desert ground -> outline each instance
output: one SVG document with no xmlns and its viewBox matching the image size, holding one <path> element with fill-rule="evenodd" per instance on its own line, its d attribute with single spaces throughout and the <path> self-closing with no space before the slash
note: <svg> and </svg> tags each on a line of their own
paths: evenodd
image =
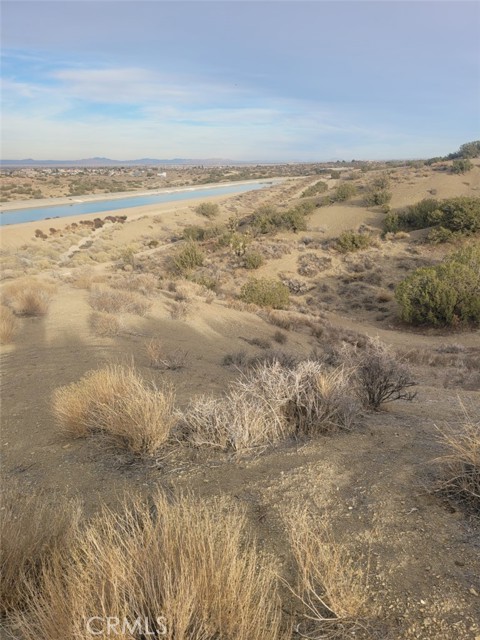
<svg viewBox="0 0 480 640">
<path fill-rule="evenodd" d="M 413 326 L 401 320 L 395 287 L 415 269 L 438 264 L 450 251 L 478 242 L 478 235 L 443 243 L 427 243 L 425 230 L 383 234 L 384 216 L 427 198 L 480 197 L 480 161 L 466 175 L 456 175 L 427 166 L 371 167 L 366 171 L 343 169 L 338 177 L 294 176 L 264 190 L 192 202 L 151 206 L 113 212 L 114 219 L 94 224 L 95 215 L 6 226 L 1 229 L 2 297 L 14 324 L 2 347 L 2 474 L 8 505 L 2 509 L 17 520 L 20 531 L 29 519 L 16 510 L 28 496 L 58 514 L 64 504 L 79 505 L 81 531 L 107 508 L 120 514 L 126 495 L 148 500 L 158 491 L 173 503 L 180 496 L 223 513 L 242 513 L 246 533 L 241 545 L 256 544 L 257 564 L 249 580 L 260 580 L 264 561 L 274 565 L 275 598 L 266 598 L 264 621 L 247 630 L 225 620 L 215 628 L 213 612 L 205 624 L 183 632 L 175 614 L 164 611 L 170 638 L 218 639 L 347 638 L 446 640 L 480 640 L 480 523 L 477 504 L 445 488 L 445 457 L 450 451 L 443 435 L 468 423 L 478 426 L 480 411 L 480 331 L 473 326 L 445 327 Z M 219 435 L 222 425 L 194 432 L 195 401 L 230 398 L 257 373 L 276 366 L 285 380 L 305 362 L 316 363 L 326 385 L 332 375 L 343 376 L 338 398 L 339 407 L 353 393 L 355 358 L 377 343 L 406 370 L 414 397 L 385 403 L 373 410 L 352 397 L 347 420 L 326 419 L 326 429 L 308 428 L 273 436 Z M 129 446 L 129 435 L 110 437 L 107 429 L 76 429 L 57 391 L 80 382 L 89 372 L 120 366 L 173 400 L 172 428 L 159 446 Z M 39 608 L 31 604 L 45 583 L 32 581 L 30 569 L 20 601 L 2 611 L 4 637 L 66 639 L 91 637 L 72 622 L 65 632 L 40 624 Z M 250 217 L 263 206 L 283 211 L 312 201 L 305 228 L 254 230 Z M 242 293 L 252 278 L 273 280 L 288 289 L 289 301 L 278 309 L 252 303 Z M 365 205 L 364 194 L 370 182 L 387 176 L 391 199 L 387 207 Z M 355 251 L 340 251 L 336 239 L 349 230 L 369 236 L 368 245 Z M 327 204 L 319 201 L 346 183 L 357 187 L 350 199 Z M 306 189 L 323 180 L 326 186 L 322 195 L 302 197 Z M 308 545 L 314 562 L 307 571 L 297 557 Z M 42 293 L 33 312 L 21 295 Z M 46 559 L 40 573 L 51 577 Z M 210 587 L 210 593 L 227 588 L 221 584 Z M 217 206 L 201 211 L 202 202 Z M 49 190 L 50 198 L 65 195 Z M 302 575 L 311 587 L 300 586 Z M 121 638 L 147 637 L 128 633 Z"/>
</svg>

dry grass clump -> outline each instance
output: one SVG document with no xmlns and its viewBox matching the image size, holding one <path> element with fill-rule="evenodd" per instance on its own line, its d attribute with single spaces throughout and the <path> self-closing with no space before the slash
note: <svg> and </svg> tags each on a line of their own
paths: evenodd
<svg viewBox="0 0 480 640">
<path fill-rule="evenodd" d="M 131 274 L 119 276 L 115 276 L 110 282 L 111 287 L 135 292 L 145 295 L 150 295 L 155 292 L 158 287 L 158 280 L 153 273 L 142 273 L 140 274 Z"/>
<path fill-rule="evenodd" d="M 18 279 L 4 287 L 2 294 L 3 303 L 12 309 L 15 314 L 19 315 L 36 317 L 45 315 L 47 314 L 52 295 L 56 289 L 55 285 L 33 279 L 34 278 Z"/>
<path fill-rule="evenodd" d="M 171 351 L 166 350 L 163 341 L 156 339 L 152 339 L 146 343 L 145 347 L 150 366 L 163 370 L 175 370 L 183 368 L 186 366 L 188 358 L 188 352 L 181 349 L 175 349 Z"/>
<path fill-rule="evenodd" d="M 304 508 L 300 508 L 286 515 L 287 530 L 296 566 L 297 584 L 291 589 L 302 606 L 304 620 L 295 627 L 300 637 L 313 639 L 322 638 L 346 637 L 355 632 L 355 628 L 361 624 L 361 620 L 370 614 L 368 599 L 368 568 L 364 569 L 360 562 L 354 560 L 346 547 L 334 540 L 329 522 L 320 519 Z"/>
<path fill-rule="evenodd" d="M 174 302 L 171 306 L 170 311 L 170 315 L 173 320 L 185 320 L 189 314 L 192 308 L 191 303 L 185 300 Z"/>
<path fill-rule="evenodd" d="M 0 344 L 7 344 L 12 342 L 15 335 L 18 329 L 18 322 L 11 309 L 4 305 L 0 305 Z"/>
<path fill-rule="evenodd" d="M 478 508 L 480 504 L 480 421 L 475 422 L 465 411 L 465 418 L 463 424 L 458 426 L 449 425 L 442 428 L 437 427 L 439 434 L 439 441 L 448 451 L 435 461 L 441 465 L 444 477 L 440 484 L 440 489 L 455 497 L 466 500 Z"/>
<path fill-rule="evenodd" d="M 76 437 L 84 437 L 92 433 L 100 432 L 112 439 L 114 443 L 136 455 L 145 456 L 153 454 L 166 442 L 177 419 L 174 407 L 175 394 L 168 386 L 159 391 L 153 384 L 148 384 L 141 379 L 134 368 L 111 365 L 105 368 L 87 373 L 80 381 L 56 390 L 53 397 L 53 410 L 60 428 L 65 432 Z"/>
<path fill-rule="evenodd" d="M 0 612 L 2 616 L 22 606 L 26 597 L 25 586 L 26 580 L 34 587 L 38 585 L 40 568 L 41 563 L 45 563 L 53 555 L 68 544 L 75 529 L 79 514 L 79 508 L 74 504 L 68 503 L 57 496 L 54 501 L 48 502 L 39 500 L 39 496 L 30 492 L 26 493 L 16 484 L 4 484 L 0 498 L 0 545 L 1 549 L 0 572 Z"/>
<path fill-rule="evenodd" d="M 354 394 L 352 394 L 352 372 L 340 367 L 330 371 L 317 362 L 308 360 L 298 364 L 291 374 L 290 387 L 292 396 L 289 407 L 290 420 L 294 422 L 297 432 L 306 435 L 343 429 L 351 429 L 359 414 L 359 407 Z"/>
<path fill-rule="evenodd" d="M 89 299 L 89 303 L 92 308 L 97 311 L 111 313 L 120 313 L 124 312 L 144 316 L 151 307 L 152 303 L 143 296 L 132 291 L 115 290 L 110 288 L 96 287 L 90 291 Z"/>
<path fill-rule="evenodd" d="M 179 640 L 265 640 L 282 639 L 281 622 L 282 615 L 274 564 L 270 558 L 260 554 L 246 532 L 245 512 L 230 500 L 222 497 L 203 504 L 190 497 L 180 497 L 172 503 L 158 492 L 149 502 L 134 499 L 118 514 L 105 508 L 77 539 L 68 553 L 58 553 L 51 564 L 43 570 L 42 588 L 33 594 L 27 610 L 18 616 L 24 640 L 59 640 L 90 637 L 85 623 L 94 616 L 105 616 L 90 623 L 96 636 L 105 639 L 110 636 L 104 619 L 108 616 L 121 620 L 115 636 L 123 640 L 147 637 L 147 619 L 149 634 L 157 628 L 159 636 Z M 125 619 L 131 627 L 139 619 L 141 624 L 133 632 L 121 627 Z"/>
<path fill-rule="evenodd" d="M 121 324 L 115 315 L 109 313 L 93 311 L 90 315 L 89 321 L 91 330 L 95 335 L 104 337 L 117 336 L 121 331 Z"/>
</svg>

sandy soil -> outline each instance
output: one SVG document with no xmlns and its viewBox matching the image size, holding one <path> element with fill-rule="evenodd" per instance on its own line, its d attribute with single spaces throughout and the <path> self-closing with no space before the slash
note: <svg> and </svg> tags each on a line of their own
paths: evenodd
<svg viewBox="0 0 480 640">
<path fill-rule="evenodd" d="M 234 458 L 226 454 L 175 446 L 145 465 L 117 451 L 106 450 L 100 439 L 72 440 L 61 435 L 52 420 L 51 395 L 56 388 L 76 381 L 88 371 L 112 362 L 133 363 L 147 379 L 173 383 L 181 407 L 197 393 L 220 394 L 238 372 L 222 365 L 223 356 L 243 350 L 250 356 L 262 353 L 262 348 L 251 343 L 252 338 L 269 341 L 272 346 L 300 357 L 329 345 L 308 324 L 294 323 L 281 347 L 272 339 L 279 326 L 230 302 L 232 293 L 252 274 L 237 265 L 234 258 L 207 252 L 207 268 L 216 269 L 225 292 L 209 300 L 206 290 L 191 288 L 188 314 L 183 320 L 172 319 L 170 312 L 176 297 L 167 277 L 159 280 L 159 288 L 150 297 L 153 306 L 145 317 L 123 314 L 121 335 L 110 338 L 93 336 L 89 323 L 88 291 L 73 286 L 85 264 L 92 279 L 116 278 L 126 273 L 112 256 L 115 248 L 136 244 L 136 269 L 164 276 L 164 259 L 184 225 L 206 223 L 194 210 L 197 202 L 173 206 L 169 204 L 125 210 L 127 223 L 89 233 L 85 240 L 69 234 L 67 227 L 79 219 L 55 220 L 58 233 L 44 241 L 33 238 L 36 227 L 48 232 L 52 220 L 2 228 L 2 247 L 15 254 L 25 245 L 44 248 L 62 243 L 56 267 L 43 267 L 38 278 L 54 279 L 58 287 L 46 318 L 20 318 L 20 331 L 13 344 L 1 347 L 3 371 L 1 438 L 4 476 L 19 481 L 26 492 L 34 488 L 80 498 L 90 514 L 103 502 L 115 506 L 123 491 L 189 490 L 203 497 L 226 493 L 247 506 L 251 525 L 262 546 L 287 563 L 285 536 L 279 519 L 283 508 L 308 504 L 321 518 L 328 514 L 338 540 L 349 544 L 354 554 L 371 554 L 370 593 L 381 614 L 367 637 L 394 640 L 478 640 L 480 636 L 480 531 L 478 518 L 432 491 L 439 473 L 434 461 L 442 452 L 435 425 L 462 421 L 462 402 L 472 416 L 480 415 L 480 375 L 472 377 L 447 361 L 427 363 L 446 344 L 456 344 L 464 357 L 480 358 L 480 331 L 455 332 L 412 330 L 400 325 L 395 301 L 377 302 L 375 297 L 419 264 L 437 262 L 447 249 L 415 244 L 415 238 L 386 242 L 354 256 L 340 256 L 322 243 L 346 229 L 378 225 L 383 215 L 353 202 L 318 209 L 310 219 L 308 232 L 260 240 L 266 246 L 283 246 L 286 252 L 271 257 L 255 274 L 302 280 L 312 288 L 292 298 L 292 317 L 313 317 L 319 326 L 330 326 L 340 333 L 355 332 L 378 337 L 402 353 L 409 352 L 419 393 L 412 403 L 394 402 L 377 413 L 365 413 L 357 430 L 339 435 L 289 442 L 257 454 Z M 464 194 L 478 195 L 480 171 L 478 167 L 466 177 L 403 170 L 394 186 L 393 207 L 420 200 L 436 188 L 438 198 Z M 221 207 L 220 221 L 227 221 L 232 214 L 245 215 L 260 204 L 296 198 L 310 180 L 288 181 L 261 192 L 214 199 Z M 187 352 L 186 368 L 163 372 L 150 368 L 144 345 L 151 338 L 161 338 L 169 348 Z M 298 275 L 299 259 L 308 252 L 332 260 L 327 268 L 309 277 Z M 68 264 L 65 254 L 88 258 L 106 238 L 112 245 L 104 261 Z M 372 262 L 361 274 L 381 273 L 376 285 L 350 277 L 367 258 Z M 318 245 L 302 245 L 302 237 L 309 235 Z"/>
</svg>

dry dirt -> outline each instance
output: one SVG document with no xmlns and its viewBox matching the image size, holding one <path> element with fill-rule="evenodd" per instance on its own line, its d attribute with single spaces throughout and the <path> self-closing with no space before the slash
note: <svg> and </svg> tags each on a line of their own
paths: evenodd
<svg viewBox="0 0 480 640">
<path fill-rule="evenodd" d="M 480 414 L 480 375 L 477 367 L 468 372 L 440 353 L 445 344 L 455 344 L 470 361 L 480 358 L 480 333 L 413 330 L 401 325 L 391 290 L 414 267 L 439 261 L 447 249 L 418 244 L 415 236 L 391 241 L 378 240 L 378 245 L 358 254 L 340 255 L 325 243 L 343 230 L 366 224 L 376 229 L 383 214 L 364 208 L 357 197 L 349 203 L 316 209 L 307 232 L 282 234 L 258 242 L 272 244 L 272 256 L 255 274 L 305 281 L 310 289 L 292 297 L 292 315 L 310 318 L 318 327 L 330 325 L 338 332 L 357 332 L 379 337 L 410 358 L 418 388 L 414 402 L 396 402 L 375 413 L 365 413 L 356 431 L 293 442 L 240 457 L 171 445 L 156 459 L 144 464 L 109 448 L 100 439 L 73 440 L 60 435 L 52 417 L 51 399 L 54 389 L 80 379 L 86 372 L 112 362 L 133 363 L 147 379 L 168 380 L 175 386 L 180 407 L 193 395 L 208 392 L 220 394 L 238 372 L 221 364 L 224 355 L 244 350 L 251 356 L 263 351 L 249 341 L 258 337 L 299 358 L 325 346 L 325 334 L 299 321 L 286 333 L 287 343 L 278 346 L 272 338 L 278 327 L 254 312 L 230 301 L 250 274 L 230 256 L 207 254 L 207 265 L 216 271 L 223 293 L 211 300 L 201 288 L 190 289 L 189 314 L 182 320 L 170 318 L 176 292 L 169 290 L 164 261 L 172 241 L 186 224 L 206 222 L 194 212 L 195 203 L 179 207 L 148 207 L 128 212 L 127 223 L 78 236 L 65 228 L 74 220 L 56 221 L 59 231 L 44 241 L 33 238 L 34 229 L 51 226 L 37 223 L 1 229 L 7 283 L 25 274 L 56 281 L 57 288 L 46 318 L 20 318 L 20 329 L 12 345 L 2 346 L 2 469 L 5 480 L 16 479 L 25 491 L 59 492 L 82 500 L 88 513 L 94 513 L 102 502 L 115 506 L 124 491 L 150 492 L 157 486 L 169 492 L 187 490 L 204 497 L 224 493 L 247 505 L 251 525 L 262 546 L 276 554 L 287 568 L 289 561 L 281 514 L 289 506 L 306 505 L 332 522 L 335 537 L 360 557 L 370 557 L 369 597 L 381 611 L 365 637 L 390 639 L 475 640 L 480 639 L 480 523 L 477 515 L 433 491 L 440 471 L 434 461 L 442 452 L 435 425 L 462 422 L 462 404 L 473 417 Z M 90 279 L 105 280 L 125 275 L 114 253 L 126 245 L 135 247 L 135 267 L 163 276 L 151 297 L 152 307 L 145 317 L 123 314 L 123 331 L 114 338 L 94 337 L 89 326 L 88 291 L 73 285 L 86 265 Z M 478 195 L 480 170 L 478 166 L 467 176 L 454 176 L 410 168 L 398 171 L 393 184 L 393 208 L 420 200 L 436 188 L 438 198 L 464 194 Z M 222 220 L 247 213 L 263 202 L 275 203 L 294 198 L 316 179 L 287 181 L 266 191 L 219 199 Z M 186 368 L 164 372 L 150 368 L 144 346 L 149 338 L 160 338 L 171 348 L 187 351 Z M 327 267 L 310 276 L 298 275 L 299 260 L 309 252 L 331 260 Z M 92 260 L 97 244 L 106 241 L 100 261 Z M 75 245 L 78 249 L 65 261 L 65 252 Z M 82 245 L 82 236 L 93 242 Z M 51 244 L 56 249 L 45 257 Z"/>
</svg>

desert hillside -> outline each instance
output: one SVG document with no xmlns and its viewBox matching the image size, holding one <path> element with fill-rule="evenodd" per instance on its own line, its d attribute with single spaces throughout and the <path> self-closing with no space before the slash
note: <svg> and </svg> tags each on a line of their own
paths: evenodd
<svg viewBox="0 0 480 640">
<path fill-rule="evenodd" d="M 5 637 L 50 640 L 90 637 L 85 619 L 102 614 L 164 616 L 164 637 L 186 640 L 262 640 L 336 638 L 450 640 L 480 640 L 479 482 L 480 350 L 480 160 L 468 172 L 452 173 L 452 162 L 354 166 L 319 175 L 284 176 L 279 184 L 240 195 L 116 211 L 109 219 L 95 215 L 2 227 L 2 474 L 4 484 L 2 622 Z M 47 196 L 66 194 L 66 178 L 46 176 Z M 122 631 L 124 639 L 147 636 Z"/>
</svg>

